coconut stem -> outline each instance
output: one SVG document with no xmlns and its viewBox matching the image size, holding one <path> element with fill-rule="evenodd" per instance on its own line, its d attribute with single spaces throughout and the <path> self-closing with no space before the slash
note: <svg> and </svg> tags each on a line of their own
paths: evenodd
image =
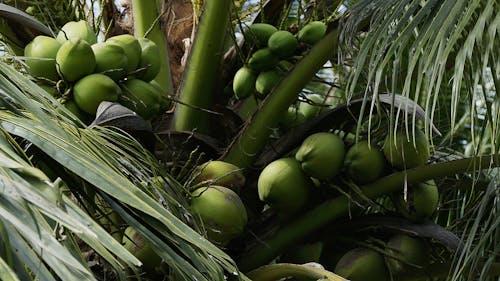
<svg viewBox="0 0 500 281">
<path fill-rule="evenodd" d="M 202 133 L 209 133 L 209 118 L 212 113 L 207 110 L 210 110 L 215 98 L 219 79 L 226 33 L 228 26 L 231 13 L 231 0 L 221 0 L 219 1 L 204 1 L 203 9 L 184 75 L 182 85 L 180 91 L 179 102 L 176 106 L 174 114 L 173 129 L 177 131 L 189 131 L 196 130 Z"/>
<path fill-rule="evenodd" d="M 337 50 L 338 40 L 338 28 L 336 27 L 314 46 L 308 54 L 302 58 L 292 71 L 279 83 L 273 92 L 268 95 L 259 109 L 249 120 L 239 137 L 234 140 L 227 152 L 223 157 L 225 161 L 233 164 L 241 168 L 246 168 L 250 166 L 258 155 L 267 141 L 273 129 L 284 115 L 291 104 L 296 101 L 299 93 L 315 74 L 327 61 L 333 57 Z"/>
<path fill-rule="evenodd" d="M 301 239 L 325 226 L 332 221 L 347 215 L 351 206 L 349 199 L 345 195 L 327 200 L 288 225 L 284 226 L 274 234 L 274 236 L 258 245 L 249 252 L 243 255 L 239 262 L 239 268 L 244 272 L 254 269 L 262 265 L 267 263 L 280 254 L 283 250 L 297 242 Z M 405 182 L 412 184 L 424 181 L 466 172 L 470 172 L 500 166 L 500 154 L 494 155 L 480 156 L 432 164 L 400 172 L 394 173 L 375 182 L 361 187 L 363 194 L 366 198 L 373 199 L 382 195 L 391 193 L 402 189 Z"/>
<path fill-rule="evenodd" d="M 165 94 L 172 94 L 173 90 L 168 52 L 168 47 L 167 40 L 160 24 L 160 16 L 161 6 L 157 5 L 156 1 L 146 0 L 132 0 L 132 6 L 134 21 L 134 35 L 137 37 L 145 37 L 153 41 L 158 46 L 160 53 L 160 58 L 161 64 L 159 73 L 154 79 L 161 87 Z"/>
<path fill-rule="evenodd" d="M 271 281 L 280 280 L 287 277 L 304 278 L 317 280 L 317 279 L 333 281 L 343 281 L 347 280 L 339 276 L 321 268 L 317 268 L 312 266 L 284 263 L 278 264 L 266 265 L 252 271 L 247 275 L 251 280 L 256 281 Z"/>
</svg>

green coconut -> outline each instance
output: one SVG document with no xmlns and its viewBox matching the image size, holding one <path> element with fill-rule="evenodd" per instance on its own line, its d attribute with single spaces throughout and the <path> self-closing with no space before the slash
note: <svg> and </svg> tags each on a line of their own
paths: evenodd
<svg viewBox="0 0 500 281">
<path fill-rule="evenodd" d="M 289 107 L 286 112 L 282 119 L 280 119 L 279 123 L 280 127 L 284 129 L 285 130 L 295 127 L 305 122 L 306 120 L 305 116 L 295 107 Z"/>
<path fill-rule="evenodd" d="M 59 76 L 57 72 L 56 65 L 56 56 L 59 49 L 61 45 L 57 40 L 51 37 L 39 35 L 32 40 L 24 49 L 24 54 L 26 58 L 26 64 L 28 67 L 29 73 L 34 77 L 44 78 L 50 80 L 55 81 L 59 80 Z"/>
<path fill-rule="evenodd" d="M 206 181 L 210 181 L 210 185 L 214 185 L 223 186 L 229 188 L 233 190 L 238 190 L 244 186 L 245 182 L 245 176 L 240 168 L 230 163 L 218 160 L 214 160 L 202 164 L 197 167 L 194 172 L 194 178 L 191 185 L 195 185 Z"/>
<path fill-rule="evenodd" d="M 248 62 L 248 67 L 253 70 L 257 72 L 259 72 L 269 70 L 274 68 L 279 62 L 279 58 L 268 48 L 262 48 L 264 49 L 260 49 L 253 53 Z"/>
<path fill-rule="evenodd" d="M 99 104 L 103 101 L 111 101 L 109 102 L 117 101 L 121 91 L 120 87 L 110 78 L 105 75 L 96 73 L 94 74 L 88 75 L 78 81 L 75 84 L 73 88 L 73 96 L 76 103 L 80 109 L 89 114 L 95 115 Z"/>
<path fill-rule="evenodd" d="M 421 220 L 429 218 L 433 215 L 437 208 L 439 200 L 439 193 L 438 188 L 434 180 L 431 180 L 413 185 L 408 186 L 408 193 L 405 200 L 403 192 L 398 195 L 394 201 L 395 206 L 397 211 L 405 217 L 412 220 Z"/>
<path fill-rule="evenodd" d="M 123 48 L 119 46 L 114 44 L 109 44 L 104 42 L 102 43 L 98 43 L 91 46 L 95 56 L 96 60 L 96 65 L 95 72 L 101 73 L 106 75 L 116 81 L 124 78 L 127 73 L 125 69 L 128 65 L 128 61 L 127 57 Z"/>
<path fill-rule="evenodd" d="M 257 185 L 260 200 L 268 204 L 277 211 L 282 214 L 287 215 L 292 214 L 301 209 L 306 203 L 309 193 L 309 187 L 311 183 L 306 174 L 302 171 L 300 163 L 293 158 L 281 158 L 270 163 L 263 169 L 259 176 Z"/>
<path fill-rule="evenodd" d="M 297 36 L 299 41 L 302 42 L 312 45 L 314 44 L 323 38 L 326 32 L 327 28 L 326 24 L 320 21 L 314 21 L 307 24 L 299 30 Z"/>
<path fill-rule="evenodd" d="M 80 109 L 74 100 L 75 99 L 70 99 L 64 103 L 64 106 L 76 117 L 80 120 L 85 123 L 90 119 L 88 114 Z"/>
<path fill-rule="evenodd" d="M 208 239 L 216 244 L 223 246 L 233 239 L 241 235 L 246 227 L 247 221 L 247 215 L 245 207 L 239 196 L 235 192 L 228 188 L 214 185 L 215 186 L 203 187 L 199 188 L 192 192 L 190 205 L 193 213 L 200 216 L 206 230 Z"/>
<path fill-rule="evenodd" d="M 158 74 L 160 70 L 161 66 L 160 51 L 158 47 L 155 42 L 147 38 L 139 38 L 138 40 L 141 47 L 141 56 L 139 62 L 138 68 L 141 69 L 136 75 L 137 78 L 148 82 L 154 79 Z"/>
<path fill-rule="evenodd" d="M 142 262 L 142 267 L 144 272 L 150 272 L 154 271 L 161 266 L 162 259 L 159 255 L 155 253 L 149 241 L 148 241 L 132 227 L 128 226 L 124 232 L 123 239 L 122 243 L 125 249 L 126 249 Z"/>
<path fill-rule="evenodd" d="M 59 98 L 60 96 L 60 94 L 56 86 L 54 85 L 48 85 L 41 83 L 43 84 L 38 84 L 45 92 L 52 96 L 56 98 Z"/>
<path fill-rule="evenodd" d="M 272 25 L 265 23 L 255 23 L 251 25 L 250 25 L 246 31 L 245 30 L 244 37 L 246 38 L 247 42 L 249 42 L 258 46 L 259 47 L 266 47 L 269 39 L 273 33 L 277 32 L 278 30 L 277 28 Z"/>
<path fill-rule="evenodd" d="M 351 281 L 390 281 L 389 272 L 385 264 L 384 257 L 376 251 L 365 248 L 356 248 L 349 251 L 341 257 L 341 258 L 337 263 L 334 270 L 335 273 Z"/>
<path fill-rule="evenodd" d="M 56 55 L 56 61 L 60 75 L 67 81 L 72 82 L 76 81 L 81 78 L 92 73 L 96 66 L 96 59 L 93 51 L 90 45 L 85 41 L 81 39 L 71 39 L 62 44 Z"/>
<path fill-rule="evenodd" d="M 289 57 L 293 55 L 297 49 L 299 44 L 296 38 L 293 34 L 288 31 L 281 30 L 272 34 L 268 41 L 268 48 L 276 55 L 281 58 L 285 58 Z"/>
<path fill-rule="evenodd" d="M 126 107 L 134 111 L 145 119 L 149 120 L 159 113 L 161 104 L 160 105 L 161 93 L 154 86 L 147 82 L 142 80 L 133 78 L 126 81 L 121 85 L 123 95 L 120 98 L 120 103 Z"/>
<path fill-rule="evenodd" d="M 428 264 L 429 254 L 427 247 L 424 241 L 418 238 L 400 234 L 391 237 L 387 244 L 387 252 L 395 257 L 386 256 L 386 263 L 393 276 L 394 275 L 400 275 L 405 273 L 409 270 L 422 268 Z"/>
<path fill-rule="evenodd" d="M 90 45 L 94 45 L 97 41 L 97 35 L 89 24 L 83 20 L 78 21 L 72 21 L 68 22 L 62 27 L 57 36 L 56 39 L 62 44 L 68 40 L 73 39 L 81 39 L 86 41 Z"/>
<path fill-rule="evenodd" d="M 160 96 L 160 112 L 163 112 L 169 110 L 171 104 L 170 103 L 170 98 L 168 95 L 166 90 L 164 90 L 162 86 L 155 80 L 152 80 L 148 83 L 150 84 L 156 89 Z"/>
<path fill-rule="evenodd" d="M 322 180 L 327 180 L 336 176 L 340 171 L 343 165 L 345 153 L 345 146 L 343 140 L 338 135 L 327 132 L 321 132 L 310 135 L 306 138 L 301 145 L 295 155 L 295 159 L 299 162 L 304 173 L 311 177 Z"/>
<path fill-rule="evenodd" d="M 306 119 L 310 119 L 316 116 L 328 107 L 323 106 L 325 99 L 323 96 L 316 94 L 309 94 L 305 96 L 307 100 L 299 103 L 299 107 L 298 108 L 300 112 L 304 115 Z"/>
<path fill-rule="evenodd" d="M 275 68 L 270 70 L 264 71 L 259 73 L 255 82 L 255 88 L 257 92 L 263 96 L 267 95 L 280 81 L 282 79 L 282 75 L 278 69 Z"/>
<path fill-rule="evenodd" d="M 243 66 L 235 73 L 233 81 L 233 91 L 237 99 L 243 99 L 248 97 L 252 95 L 255 91 L 255 85 L 257 77 L 257 73 L 248 67 L 247 66 Z"/>
<path fill-rule="evenodd" d="M 135 71 L 139 65 L 140 59 L 141 59 L 142 49 L 138 39 L 133 36 L 129 34 L 124 34 L 107 38 L 106 42 L 110 44 L 115 44 L 123 48 L 128 59 L 128 64 L 126 68 L 126 72 L 129 73 Z"/>
<path fill-rule="evenodd" d="M 303 264 L 311 262 L 319 262 L 324 246 L 322 241 L 317 241 L 317 242 L 302 244 L 291 247 L 280 256 L 280 262 L 284 262 L 298 264 Z"/>
<path fill-rule="evenodd" d="M 381 177 L 384 173 L 386 161 L 382 152 L 375 144 L 369 144 L 368 141 L 359 141 L 352 146 L 347 152 L 344 161 L 344 165 L 347 175 L 354 181 L 361 184 L 365 184 L 373 181 Z"/>
<path fill-rule="evenodd" d="M 427 138 L 423 132 L 419 127 L 415 127 L 415 135 L 412 134 L 411 129 L 408 135 L 406 134 L 405 130 L 400 130 L 396 131 L 395 136 L 391 134 L 387 135 L 383 148 L 384 154 L 390 165 L 398 169 L 409 169 L 424 165 L 427 163 L 430 157 L 430 153 Z"/>
<path fill-rule="evenodd" d="M 118 214 L 100 195 L 96 194 L 94 197 L 94 202 L 98 208 L 95 212 L 95 217 L 98 222 L 103 227 L 118 241 L 122 241 L 124 233 L 122 227 L 125 223 L 121 217 Z"/>
</svg>

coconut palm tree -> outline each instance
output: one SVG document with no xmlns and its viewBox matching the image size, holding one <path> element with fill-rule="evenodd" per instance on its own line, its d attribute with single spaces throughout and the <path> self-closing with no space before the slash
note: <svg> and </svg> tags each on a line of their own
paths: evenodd
<svg viewBox="0 0 500 281">
<path fill-rule="evenodd" d="M 499 277 L 498 154 L 498 114 L 500 5 L 497 0 L 424 1 L 402 0 L 340 1 L 191 1 L 54 1 L 5 1 L 1 4 L 0 123 L 2 176 L 0 198 L 0 280 L 225 280 L 278 280 L 291 277 L 312 280 L 342 280 L 340 275 L 355 279 L 337 266 L 343 254 L 354 248 L 369 249 L 382 258 L 383 272 L 395 280 L 494 280 Z M 91 120 L 81 119 L 63 103 L 71 99 L 71 83 L 38 79 L 28 73 L 23 48 L 38 34 L 54 36 L 67 21 L 87 20 L 102 40 L 123 33 L 151 39 L 159 48 L 160 73 L 153 80 L 170 106 L 148 122 L 118 103 L 103 102 Z M 402 132 L 412 148 L 424 142 L 431 155 L 424 164 L 409 168 L 384 167 L 384 177 L 362 184 L 342 171 L 334 178 L 316 180 L 306 207 L 287 217 L 259 201 L 257 188 L 260 172 L 274 160 L 295 156 L 295 150 L 310 135 L 326 131 L 341 137 L 347 148 L 363 140 L 381 147 Z M 207 223 L 190 208 L 191 193 L 200 163 L 218 159 L 235 165 L 245 173 L 246 186 L 237 193 L 245 204 L 249 222 L 243 234 L 222 246 L 211 240 Z M 249 26 L 261 22 L 295 33 L 313 20 L 327 24 L 323 37 L 312 45 L 302 41 L 293 55 L 281 58 L 279 79 L 266 94 L 253 93 L 245 99 L 234 95 L 235 74 L 259 48 Z M 426 220 L 417 220 L 407 213 L 416 210 L 414 186 L 433 179 L 439 191 L 438 207 Z M 417 266 L 389 246 L 389 238 L 396 234 L 412 235 L 424 241 L 428 264 Z M 321 245 L 322 254 L 307 260 L 292 257 L 295 249 L 314 244 Z M 401 275 L 388 265 L 399 259 L 406 269 Z M 403 216 L 397 202 L 414 202 Z M 312 260 L 323 267 L 300 264 Z M 424 132 L 424 140 L 416 138 L 420 129 Z M 147 248 L 151 250 L 141 257 L 140 251 Z M 133 228 L 140 239 L 126 229 Z"/>
</svg>

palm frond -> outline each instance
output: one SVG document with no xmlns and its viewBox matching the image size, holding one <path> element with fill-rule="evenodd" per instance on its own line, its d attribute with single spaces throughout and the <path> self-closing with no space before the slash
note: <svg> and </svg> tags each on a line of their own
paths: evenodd
<svg viewBox="0 0 500 281">
<path fill-rule="evenodd" d="M 107 195 L 129 209 L 145 219 L 134 225 L 143 229 L 153 227 L 160 232 L 160 236 L 146 236 L 155 245 L 162 241 L 156 249 L 159 255 L 169 262 L 171 270 L 177 270 L 177 275 L 186 277 L 195 276 L 201 280 L 221 280 L 225 271 L 238 272 L 230 257 L 209 242 L 186 223 L 197 229 L 196 221 L 189 216 L 182 186 L 165 175 L 168 187 L 163 191 L 146 193 L 141 187 L 140 181 L 147 182 L 153 177 L 162 174 L 162 168 L 152 155 L 129 137 L 109 128 L 82 128 L 83 124 L 55 100 L 36 85 L 5 64 L 0 64 L 0 90 L 4 102 L 20 110 L 16 112 L 4 110 L 0 111 L 0 124 L 7 133 L 31 143 L 68 170 L 90 184 L 97 191 Z M 74 204 L 68 204 L 71 215 L 57 208 L 45 201 L 29 200 L 30 193 L 26 192 L 20 197 L 37 206 L 42 213 L 66 227 L 115 265 L 115 270 L 123 270 L 119 263 L 110 254 L 120 252 L 119 258 L 129 264 L 137 264 L 137 261 L 100 228 Z M 17 207 L 16 211 L 34 219 L 20 206 L 4 205 L 11 208 Z M 23 179 L 19 176 L 10 182 L 13 186 Z M 70 261 L 75 260 L 61 255 L 58 260 Z M 61 245 L 54 242 L 50 247 L 65 249 Z M 64 250 L 51 250 L 51 252 L 65 254 Z M 33 222 L 33 226 L 42 227 L 48 230 L 48 225 L 39 226 Z M 88 224 L 83 224 L 75 218 L 84 219 Z M 79 264 L 75 261 L 70 265 L 76 268 Z M 87 268 L 78 269 L 88 275 Z M 59 274 L 66 274 L 62 266 Z M 47 262 L 51 268 L 56 264 Z M 20 226 L 24 225 L 21 221 L 17 221 Z M 76 187 L 68 186 L 71 191 Z M 67 198 L 62 201 L 70 203 Z M 30 165 L 26 162 L 23 167 Z"/>
<path fill-rule="evenodd" d="M 369 30 L 359 46 L 359 52 L 344 50 L 343 58 L 354 60 L 348 81 L 346 93 L 348 98 L 365 97 L 365 106 L 373 112 L 381 93 L 400 94 L 417 102 L 424 110 L 427 116 L 424 125 L 430 140 L 437 139 L 432 134 L 432 124 L 436 122 L 438 129 L 446 134 L 439 141 L 447 150 L 436 152 L 460 158 L 463 154 L 465 144 L 470 143 L 474 154 L 496 154 L 498 150 L 499 128 L 498 111 L 499 61 L 498 34 L 500 30 L 500 7 L 498 1 L 491 0 L 425 1 L 358 1 L 349 8 L 349 18 L 344 27 L 344 43 L 357 49 L 355 37 L 360 34 L 348 35 L 367 20 L 371 22 Z M 480 276 L 479 280 L 487 280 L 487 268 L 498 254 L 498 242 L 496 238 L 498 225 L 498 191 L 495 171 L 486 178 L 491 182 L 487 189 L 479 189 L 476 185 L 478 179 L 476 174 L 465 189 L 448 191 L 442 196 L 452 201 L 443 203 L 447 208 L 440 211 L 439 217 L 448 217 L 447 227 L 462 237 L 465 244 L 456 257 L 452 280 L 470 280 Z M 408 111 L 394 105 L 390 111 L 391 128 L 416 123 L 417 114 L 403 114 Z M 443 149 L 436 145 L 435 150 Z"/>
<path fill-rule="evenodd" d="M 413 1 L 359 1 L 350 11 L 352 18 L 345 27 L 349 28 L 359 23 L 364 18 L 372 16 L 373 22 L 372 29 L 361 45 L 348 84 L 348 97 L 361 95 L 375 97 L 381 92 L 400 93 L 419 102 L 425 108 L 430 120 L 434 119 L 440 92 L 443 96 L 448 91 L 452 92 L 452 99 L 449 105 L 450 111 L 450 126 L 453 130 L 459 106 L 463 106 L 474 92 L 463 88 L 464 80 L 469 79 L 472 85 L 479 86 L 486 73 L 496 64 L 494 58 L 498 57 L 498 48 L 492 48 L 498 31 L 498 2 L 470 0 L 454 1 Z M 449 69 L 455 65 L 451 76 Z M 365 83 L 360 77 L 366 78 Z M 371 107 L 376 106 L 373 101 Z"/>
<path fill-rule="evenodd" d="M 497 168 L 492 174 L 493 179 L 484 189 L 476 186 L 471 190 L 461 191 L 454 191 L 454 193 L 460 192 L 461 197 L 469 199 L 458 202 L 457 206 L 454 210 L 456 218 L 451 227 L 453 230 L 462 234 L 463 250 L 458 252 L 454 262 L 458 265 L 454 267 L 452 280 L 463 280 L 464 276 L 467 280 L 477 278 L 480 280 L 488 280 L 488 268 L 495 262 L 500 250 L 498 240 L 498 228 L 500 224 L 500 219 L 498 216 L 498 173 Z"/>
</svg>

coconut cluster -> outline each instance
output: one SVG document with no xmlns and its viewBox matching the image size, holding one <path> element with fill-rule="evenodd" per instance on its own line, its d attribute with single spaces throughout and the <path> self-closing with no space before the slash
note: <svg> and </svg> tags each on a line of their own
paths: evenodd
<svg viewBox="0 0 500 281">
<path fill-rule="evenodd" d="M 374 143 L 363 140 L 356 142 L 348 147 L 344 141 L 339 135 L 329 132 L 320 132 L 309 135 L 295 151 L 293 155 L 273 161 L 266 166 L 259 175 L 258 184 L 258 190 L 259 198 L 270 206 L 279 214 L 291 215 L 304 207 L 312 190 L 313 182 L 332 182 L 339 176 L 350 180 L 359 185 L 369 184 L 384 176 L 389 168 L 398 170 L 418 167 L 427 163 L 430 157 L 429 150 L 425 134 L 416 126 L 414 139 L 399 131 L 395 133 L 396 139 L 391 135 L 387 135 L 383 148 Z M 434 181 L 429 181 L 409 186 L 405 194 L 401 192 L 394 195 L 394 204 L 397 211 L 406 218 L 417 221 L 428 218 L 435 212 L 438 202 L 438 190 Z"/>
<path fill-rule="evenodd" d="M 360 247 L 352 249 L 342 255 L 336 264 L 334 271 L 337 274 L 349 280 L 357 281 L 388 280 L 396 280 L 402 276 L 407 276 L 413 272 L 421 270 L 429 264 L 429 248 L 426 242 L 421 238 L 404 234 L 396 234 L 386 241 L 384 253 L 368 248 Z"/>
<path fill-rule="evenodd" d="M 80 119 L 86 120 L 96 114 L 98 105 L 104 101 L 117 102 L 134 111 L 145 119 L 150 120 L 162 110 L 166 108 L 168 104 L 159 85 L 153 80 L 160 71 L 160 54 L 157 45 L 152 41 L 146 38 L 137 38 L 128 34 L 113 36 L 102 42 L 98 42 L 98 37 L 91 26 L 84 20 L 65 23 L 55 38 L 46 36 L 36 36 L 25 48 L 24 52 L 27 68 L 30 74 L 50 93 L 56 97 Z"/>
<path fill-rule="evenodd" d="M 381 150 L 375 145 L 370 145 L 365 141 L 357 143 L 348 149 L 343 140 L 339 135 L 329 132 L 318 132 L 305 138 L 292 157 L 278 159 L 267 165 L 262 171 L 259 177 L 258 186 L 259 198 L 280 213 L 285 214 L 293 214 L 305 206 L 315 181 L 330 181 L 341 174 L 345 174 L 357 183 L 368 183 L 381 177 L 384 173 L 385 159 Z M 365 170 L 370 170 L 366 174 Z"/>
<path fill-rule="evenodd" d="M 265 23 L 257 23 L 250 25 L 244 34 L 247 44 L 253 51 L 249 58 L 241 68 L 235 73 L 233 81 L 233 91 L 236 99 L 244 99 L 252 95 L 255 95 L 260 98 L 266 96 L 281 80 L 284 76 L 293 66 L 289 59 L 300 52 L 303 48 L 300 47 L 313 45 L 325 35 L 327 27 L 325 23 L 318 21 L 308 23 L 295 34 L 287 30 L 278 30 L 275 26 Z"/>
<path fill-rule="evenodd" d="M 383 177 L 388 170 L 401 170 L 415 168 L 426 164 L 431 159 L 426 137 L 421 128 L 415 127 L 412 134 L 407 134 L 402 130 L 387 135 L 385 140 L 375 143 L 363 140 L 349 144 L 337 134 L 329 132 L 322 132 L 311 134 L 287 157 L 276 160 L 268 164 L 261 172 L 258 181 L 258 196 L 280 217 L 288 218 L 304 209 L 313 199 L 311 195 L 318 192 L 318 182 L 337 182 L 338 178 L 347 179 L 359 185 L 369 184 Z M 326 252 L 330 250 L 322 240 L 311 241 L 286 250 L 280 257 L 280 262 L 318 262 L 329 265 L 335 273 L 349 280 L 359 281 L 386 280 L 400 276 L 406 276 L 429 265 L 429 254 L 427 242 L 422 238 L 401 234 L 388 237 L 384 237 L 387 247 L 381 251 L 362 247 L 349 250 L 343 254 L 331 256 Z M 429 219 L 437 209 L 438 201 L 438 188 L 433 179 L 425 182 L 409 185 L 406 190 L 392 195 L 393 204 L 400 215 L 414 222 Z"/>
</svg>

